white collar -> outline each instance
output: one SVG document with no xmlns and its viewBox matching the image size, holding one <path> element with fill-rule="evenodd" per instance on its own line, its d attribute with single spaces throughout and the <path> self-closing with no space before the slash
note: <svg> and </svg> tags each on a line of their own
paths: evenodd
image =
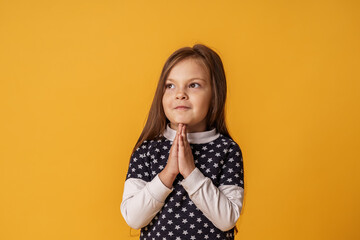
<svg viewBox="0 0 360 240">
<path fill-rule="evenodd" d="M 213 130 L 199 132 L 187 133 L 187 138 L 189 143 L 196 144 L 206 143 L 210 142 L 214 140 L 220 136 L 220 135 L 221 134 L 216 132 L 216 128 L 211 129 Z M 173 141 L 176 135 L 176 130 L 170 128 L 170 123 L 168 123 L 163 133 L 163 136 L 167 138 L 168 140 Z"/>
</svg>

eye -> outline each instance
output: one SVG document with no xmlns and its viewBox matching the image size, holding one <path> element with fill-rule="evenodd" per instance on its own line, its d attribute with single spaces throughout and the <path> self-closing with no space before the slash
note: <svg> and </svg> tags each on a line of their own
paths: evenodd
<svg viewBox="0 0 360 240">
<path fill-rule="evenodd" d="M 201 85 L 197 83 L 191 83 L 190 86 L 192 86 L 196 84 L 199 86 Z"/>
<path fill-rule="evenodd" d="M 170 88 L 168 87 L 174 84 L 172 84 L 167 84 L 166 83 L 165 88 Z"/>
</svg>

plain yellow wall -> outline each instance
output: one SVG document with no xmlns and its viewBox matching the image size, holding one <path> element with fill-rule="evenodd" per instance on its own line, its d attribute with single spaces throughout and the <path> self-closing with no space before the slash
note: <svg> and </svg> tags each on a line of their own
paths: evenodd
<svg viewBox="0 0 360 240">
<path fill-rule="evenodd" d="M 130 229 L 120 214 L 120 205 L 130 153 L 143 128 L 162 66 L 170 54 L 181 47 L 203 42 L 217 51 L 223 60 L 228 82 L 227 117 L 230 132 L 242 149 L 244 161 L 245 185 L 245 200 L 236 238 L 245 240 L 272 239 L 319 240 L 360 239 L 360 151 L 360 69 L 360 1 L 195 1 L 135 1 L 84 1 L 0 1 L 0 239 L 8 240 L 119 239 L 139 239 L 130 235 Z"/>
</svg>

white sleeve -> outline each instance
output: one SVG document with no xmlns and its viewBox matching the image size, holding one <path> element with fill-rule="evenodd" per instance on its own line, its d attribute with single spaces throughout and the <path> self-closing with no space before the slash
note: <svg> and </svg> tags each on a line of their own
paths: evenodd
<svg viewBox="0 0 360 240">
<path fill-rule="evenodd" d="M 188 193 L 190 198 L 194 203 L 213 224 L 222 231 L 226 231 L 232 229 L 235 225 L 240 215 L 242 207 L 244 190 L 242 187 L 234 185 L 223 185 L 216 187 L 210 179 L 204 176 L 198 168 L 195 168 L 181 183 L 184 188 Z"/>
<path fill-rule="evenodd" d="M 167 188 L 161 181 L 157 174 L 153 181 L 147 182 L 141 179 L 135 178 L 130 178 L 125 181 L 123 196 L 122 201 L 120 207 L 121 212 L 125 220 L 129 226 L 135 229 L 139 229 L 149 224 L 154 217 L 157 213 L 163 207 L 166 197 L 174 190 Z"/>
</svg>

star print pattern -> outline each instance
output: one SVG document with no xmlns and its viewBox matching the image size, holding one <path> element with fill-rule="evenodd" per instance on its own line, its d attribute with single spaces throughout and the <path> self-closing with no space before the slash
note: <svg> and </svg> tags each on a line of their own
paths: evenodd
<svg viewBox="0 0 360 240">
<path fill-rule="evenodd" d="M 163 208 L 156 215 L 149 224 L 141 229 L 140 240 L 165 239 L 234 239 L 234 228 L 224 232 L 217 228 L 194 204 L 181 184 L 183 178 L 180 173 L 176 178 L 173 184 L 173 190 L 166 199 Z M 230 138 L 221 134 L 218 138 L 208 143 L 196 144 L 190 144 L 194 158 L 195 166 L 218 187 L 222 185 L 235 185 L 244 188 L 244 181 L 242 154 L 241 150 L 238 144 Z M 131 156 L 126 180 L 130 178 L 135 178 L 143 180 L 147 182 L 151 181 L 166 165 L 172 143 L 173 142 L 163 136 L 160 140 L 145 140 L 135 152 Z"/>
</svg>

